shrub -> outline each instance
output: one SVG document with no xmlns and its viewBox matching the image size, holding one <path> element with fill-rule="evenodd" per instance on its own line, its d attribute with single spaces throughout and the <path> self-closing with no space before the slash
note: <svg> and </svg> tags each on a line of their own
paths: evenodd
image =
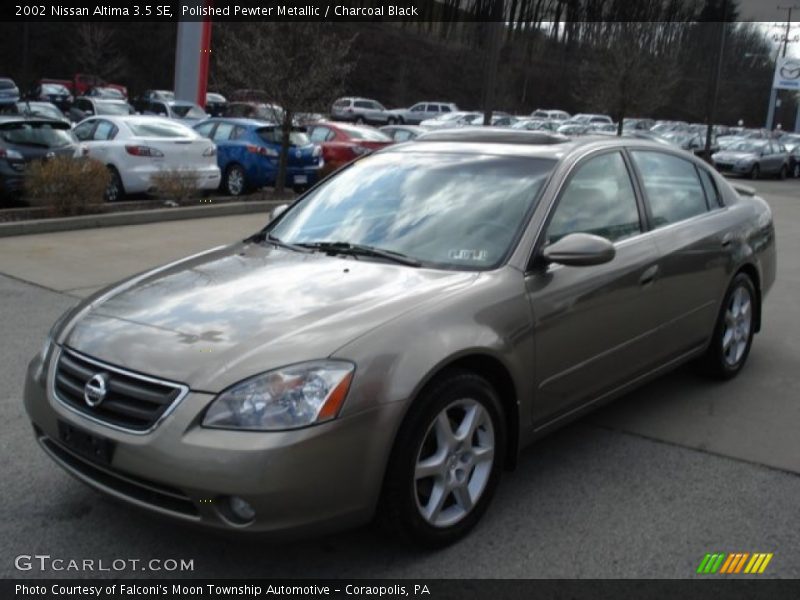
<svg viewBox="0 0 800 600">
<path fill-rule="evenodd" d="M 103 203 L 105 191 L 109 183 L 110 175 L 104 164 L 93 159 L 76 159 L 64 156 L 60 156 L 44 161 L 34 161 L 28 165 L 25 181 L 25 194 L 28 201 L 32 206 L 46 206 L 54 216 L 65 216 L 81 214 L 87 211 L 88 206 Z"/>
<path fill-rule="evenodd" d="M 173 200 L 181 204 L 200 195 L 200 177 L 195 171 L 188 169 L 172 169 L 168 170 L 164 170 L 159 173 L 152 176 L 150 181 L 156 190 L 156 194 L 163 199 Z"/>
</svg>

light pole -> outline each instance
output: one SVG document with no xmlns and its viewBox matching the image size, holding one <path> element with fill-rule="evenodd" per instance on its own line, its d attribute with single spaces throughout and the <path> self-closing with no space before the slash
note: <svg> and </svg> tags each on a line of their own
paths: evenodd
<svg viewBox="0 0 800 600">
<path fill-rule="evenodd" d="M 704 150 L 704 156 L 706 161 L 711 162 L 711 150 L 716 107 L 718 98 L 719 86 L 722 73 L 727 27 L 726 21 L 727 7 L 727 0 L 723 0 L 722 9 L 720 38 L 716 69 L 714 73 L 712 88 L 712 96 L 708 114 L 707 129 Z"/>
</svg>

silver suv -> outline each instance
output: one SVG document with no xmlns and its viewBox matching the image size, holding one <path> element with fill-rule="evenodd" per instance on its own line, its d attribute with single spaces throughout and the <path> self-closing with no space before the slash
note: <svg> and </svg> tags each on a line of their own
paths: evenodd
<svg viewBox="0 0 800 600">
<path fill-rule="evenodd" d="M 341 121 L 347 121 L 360 124 L 383 125 L 390 123 L 390 113 L 383 105 L 376 101 L 371 99 L 358 97 L 345 97 L 337 100 L 332 104 L 331 115 L 332 120 Z"/>
<path fill-rule="evenodd" d="M 419 102 L 408 108 L 390 110 L 389 123 L 413 124 L 415 125 L 419 124 L 424 120 L 433 119 L 445 114 L 458 111 L 457 105 L 453 103 L 435 102 L 428 101 L 424 102 Z"/>
</svg>

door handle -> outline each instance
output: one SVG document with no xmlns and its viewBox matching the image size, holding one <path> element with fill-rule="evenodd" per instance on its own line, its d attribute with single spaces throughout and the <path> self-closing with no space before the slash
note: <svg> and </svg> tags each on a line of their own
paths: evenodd
<svg viewBox="0 0 800 600">
<path fill-rule="evenodd" d="M 726 234 L 722 239 L 721 244 L 722 248 L 726 248 L 730 247 L 733 241 L 733 236 L 730 234 Z"/>
<path fill-rule="evenodd" d="M 646 286 L 654 282 L 660 270 L 657 264 L 648 268 L 644 271 L 639 279 L 640 286 Z"/>
</svg>

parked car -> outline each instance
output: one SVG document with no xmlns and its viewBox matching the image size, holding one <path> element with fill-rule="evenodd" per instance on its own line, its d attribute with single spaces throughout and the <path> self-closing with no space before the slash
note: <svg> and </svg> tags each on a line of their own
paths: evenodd
<svg viewBox="0 0 800 600">
<path fill-rule="evenodd" d="M 533 119 L 530 118 L 526 119 L 520 119 L 510 127 L 514 129 L 519 129 L 533 131 L 545 131 L 556 132 L 559 126 L 560 121 L 551 119 L 546 120 L 539 118 Z"/>
<path fill-rule="evenodd" d="M 482 122 L 483 114 L 475 111 L 458 111 L 444 114 L 436 118 L 426 120 L 421 122 L 420 126 L 426 129 L 443 129 L 457 127 L 462 127 L 472 125 L 474 121 L 479 120 Z"/>
<path fill-rule="evenodd" d="M 662 120 L 655 123 L 651 129 L 653 133 L 663 134 L 675 131 L 686 131 L 688 128 L 688 123 L 681 121 L 664 121 Z"/>
<path fill-rule="evenodd" d="M 589 134 L 592 130 L 590 125 L 588 123 L 568 122 L 563 123 L 565 124 L 558 126 L 557 133 L 568 136 L 581 136 Z"/>
<path fill-rule="evenodd" d="M 14 105 L 20 98 L 19 90 L 15 82 L 9 78 L 0 77 L 0 110 Z"/>
<path fill-rule="evenodd" d="M 169 101 L 175 99 L 174 92 L 170 90 L 146 90 L 132 100 L 132 104 L 137 112 L 143 113 L 147 110 L 151 102 L 156 101 Z"/>
<path fill-rule="evenodd" d="M 324 162 L 323 174 L 327 174 L 359 157 L 384 147 L 393 143 L 392 138 L 380 131 L 371 127 L 338 122 L 319 122 L 308 127 L 308 135 L 312 143 L 321 145 Z"/>
<path fill-rule="evenodd" d="M 182 121 L 190 126 L 208 118 L 209 116 L 202 108 L 195 103 L 175 100 L 169 101 L 160 101 L 156 100 L 150 102 L 143 114 L 152 114 Z"/>
<path fill-rule="evenodd" d="M 593 123 L 589 125 L 589 131 L 593 133 L 616 134 L 618 130 L 617 124 L 611 123 L 607 123 L 604 122 L 600 123 Z"/>
<path fill-rule="evenodd" d="M 550 120 L 559 122 L 568 120 L 570 118 L 570 114 L 562 110 L 542 109 L 537 109 L 530 114 L 530 118 L 539 119 Z"/>
<path fill-rule="evenodd" d="M 245 118 L 279 123 L 283 123 L 284 111 L 278 104 L 252 101 L 236 101 L 234 102 L 229 102 L 222 111 L 222 116 L 229 118 Z"/>
<path fill-rule="evenodd" d="M 456 104 L 452 103 L 436 102 L 427 101 L 417 103 L 409 108 L 394 109 L 389 111 L 388 122 L 391 125 L 396 123 L 417 125 L 424 120 L 438 117 L 442 114 L 454 112 L 459 110 Z"/>
<path fill-rule="evenodd" d="M 118 89 L 113 87 L 96 86 L 89 89 L 85 95 L 89 97 L 105 98 L 122 100 L 126 99 L 125 95 Z"/>
<path fill-rule="evenodd" d="M 128 96 L 128 92 L 126 87 L 120 84 L 110 83 L 97 76 L 89 74 L 77 73 L 70 79 L 64 79 L 44 78 L 39 81 L 40 84 L 51 83 L 64 85 L 74 97 L 83 96 L 87 95 L 92 87 L 106 87 L 118 89 L 126 100 Z"/>
<path fill-rule="evenodd" d="M 121 199 L 127 194 L 155 191 L 153 176 L 166 171 L 185 171 L 195 176 L 198 190 L 214 190 L 220 185 L 220 170 L 217 164 L 215 145 L 189 127 L 173 120 L 157 117 L 137 115 L 108 115 L 87 118 L 73 128 L 74 134 L 83 144 L 89 156 L 106 164 L 111 174 L 111 179 L 106 194 L 107 201 L 113 202 Z"/>
<path fill-rule="evenodd" d="M 800 178 L 800 144 L 795 145 L 789 154 L 789 166 L 791 175 L 795 178 Z"/>
<path fill-rule="evenodd" d="M 33 161 L 62 155 L 75 157 L 80 154 L 78 143 L 68 123 L 23 115 L 0 115 L 0 196 L 19 193 L 24 186 L 24 178 L 27 164 Z"/>
<path fill-rule="evenodd" d="M 597 114 L 586 114 L 580 113 L 574 115 L 569 119 L 563 122 L 566 125 L 583 125 L 606 124 L 613 124 L 613 120 L 610 116 Z"/>
<path fill-rule="evenodd" d="M 221 190 L 228 195 L 238 196 L 255 189 L 275 184 L 277 179 L 282 137 L 281 126 L 269 122 L 246 119 L 212 118 L 195 125 L 194 129 L 201 135 L 212 140 L 217 145 L 217 162 L 222 175 L 220 185 Z M 299 192 L 316 183 L 323 164 L 321 149 L 313 144 L 302 129 L 290 131 L 290 146 L 285 184 Z"/>
<path fill-rule="evenodd" d="M 428 130 L 417 125 L 390 125 L 388 126 L 380 127 L 379 130 L 389 136 L 395 142 L 404 142 L 412 140 Z"/>
<path fill-rule="evenodd" d="M 110 116 L 131 115 L 135 113 L 134 108 L 125 101 L 116 99 L 80 97 L 77 98 L 68 112 L 69 119 L 73 122 L 79 122 L 89 116 L 98 115 Z"/>
<path fill-rule="evenodd" d="M 47 102 L 51 103 L 57 107 L 63 112 L 68 111 L 72 104 L 74 99 L 69 90 L 63 84 L 45 83 L 36 86 L 27 97 L 31 100 Z"/>
<path fill-rule="evenodd" d="M 228 103 L 227 99 L 222 94 L 211 92 L 206 93 L 206 104 L 205 109 L 208 114 L 213 117 L 217 117 L 222 115 Z"/>
<path fill-rule="evenodd" d="M 655 123 L 652 119 L 646 118 L 625 118 L 623 121 L 623 132 L 626 132 L 634 130 L 638 130 L 649 131 Z"/>
<path fill-rule="evenodd" d="M 388 124 L 391 114 L 383 105 L 376 101 L 371 99 L 356 97 L 347 97 L 338 99 L 333 103 L 331 111 L 331 119 L 337 121 L 352 122 L 358 124 L 383 125 Z"/>
<path fill-rule="evenodd" d="M 713 164 L 720 172 L 747 176 L 753 179 L 758 179 L 764 175 L 776 175 L 782 179 L 786 178 L 789 172 L 789 155 L 784 146 L 776 141 L 757 139 L 745 139 L 728 147 L 727 149 L 712 155 Z"/>
<path fill-rule="evenodd" d="M 669 142 L 682 149 L 700 156 L 705 152 L 706 132 L 699 133 L 695 133 L 684 131 L 676 131 L 664 134 L 662 137 Z M 712 154 L 720 151 L 720 148 L 716 136 L 712 135 L 710 149 Z"/>
<path fill-rule="evenodd" d="M 781 143 L 786 147 L 787 151 L 791 152 L 800 145 L 800 134 L 787 133 L 782 135 L 778 140 Z"/>
<path fill-rule="evenodd" d="M 70 121 L 58 107 L 49 102 L 27 101 L 21 101 L 16 104 L 16 113 L 22 115 L 31 117 L 34 116 L 64 122 L 71 125 Z"/>
<path fill-rule="evenodd" d="M 368 156 L 328 178 L 253 235 L 130 278 L 79 303 L 58 320 L 25 374 L 24 406 L 38 444 L 57 465 L 103 493 L 162 517 L 230 532 L 324 533 L 377 519 L 396 534 L 423 546 L 442 546 L 464 537 L 486 513 L 504 470 L 514 467 L 521 449 L 559 427 L 691 360 L 716 379 L 731 379 L 744 369 L 776 274 L 775 230 L 769 205 L 750 190 L 738 191 L 701 160 L 663 145 L 615 137 L 554 142 L 546 133 L 483 129 L 433 132 Z M 81 525 L 99 527 L 92 512 Z"/>
</svg>

